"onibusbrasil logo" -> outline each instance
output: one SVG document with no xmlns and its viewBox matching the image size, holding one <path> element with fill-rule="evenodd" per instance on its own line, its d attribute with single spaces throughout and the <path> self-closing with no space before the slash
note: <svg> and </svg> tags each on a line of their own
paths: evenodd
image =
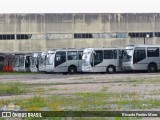
<svg viewBox="0 0 160 120">
<path fill-rule="evenodd" d="M 11 112 L 18 111 L 20 110 L 20 106 L 19 105 L 15 105 L 15 104 L 11 102 L 12 103 L 10 103 L 7 105 L 3 105 L 2 109 L 2 113 L 1 117 L 12 117 L 12 116 Z"/>
<path fill-rule="evenodd" d="M 1 113 L 2 116 L 0 117 L 42 117 L 41 113 L 37 112 L 21 111 L 21 107 L 20 106 L 15 104 L 11 102 L 12 103 L 10 103 L 7 105 L 3 105 L 2 110 L 2 115 Z"/>
<path fill-rule="evenodd" d="M 19 105 L 15 105 L 15 104 L 11 102 L 12 103 L 10 103 L 7 105 L 3 105 L 2 110 L 3 111 L 19 111 L 21 107 Z"/>
</svg>

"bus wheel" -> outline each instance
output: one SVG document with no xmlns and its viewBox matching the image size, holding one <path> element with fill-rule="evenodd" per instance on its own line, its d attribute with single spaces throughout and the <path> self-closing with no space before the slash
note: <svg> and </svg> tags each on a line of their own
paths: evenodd
<svg viewBox="0 0 160 120">
<path fill-rule="evenodd" d="M 111 65 L 107 67 L 107 73 L 111 74 L 116 72 L 116 70 L 114 66 Z"/>
<path fill-rule="evenodd" d="M 74 66 L 70 66 L 68 69 L 68 73 L 71 74 L 75 74 L 77 72 L 77 68 Z"/>
<path fill-rule="evenodd" d="M 148 65 L 148 72 L 157 72 L 157 68 L 156 64 L 151 63 L 151 64 Z"/>
</svg>

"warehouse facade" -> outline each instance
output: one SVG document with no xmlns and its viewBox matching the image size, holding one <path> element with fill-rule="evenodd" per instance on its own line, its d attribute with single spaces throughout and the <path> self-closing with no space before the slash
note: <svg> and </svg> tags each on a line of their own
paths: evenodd
<svg viewBox="0 0 160 120">
<path fill-rule="evenodd" d="M 0 52 L 4 52 L 35 51 L 44 51 L 49 50 L 55 48 L 76 48 L 97 47 L 105 47 L 120 46 L 122 47 L 131 44 L 160 44 L 160 13 L 116 13 L 56 13 L 47 13 L 43 14 L 0 14 Z"/>
</svg>

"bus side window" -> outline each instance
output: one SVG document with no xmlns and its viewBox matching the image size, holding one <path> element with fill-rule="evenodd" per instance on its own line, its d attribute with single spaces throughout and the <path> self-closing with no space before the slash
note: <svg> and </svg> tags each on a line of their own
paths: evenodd
<svg viewBox="0 0 160 120">
<path fill-rule="evenodd" d="M 79 60 L 82 60 L 83 51 L 79 51 L 78 54 Z"/>
<path fill-rule="evenodd" d="M 114 50 L 104 50 L 104 59 L 113 59 L 114 58 L 113 51 Z"/>
<path fill-rule="evenodd" d="M 135 50 L 134 53 L 133 60 L 133 64 L 138 62 L 146 58 L 146 54 L 145 50 Z"/>
<path fill-rule="evenodd" d="M 114 50 L 114 59 L 117 59 L 117 50 Z"/>
<path fill-rule="evenodd" d="M 77 51 L 69 51 L 67 52 L 68 58 L 68 60 L 77 60 L 78 58 Z"/>
<path fill-rule="evenodd" d="M 28 56 L 27 56 L 25 61 L 26 67 L 29 67 L 30 65 L 30 61 Z"/>
<path fill-rule="evenodd" d="M 94 59 L 94 65 L 96 65 L 102 62 L 103 60 L 103 54 L 102 50 L 97 50 L 96 52 L 95 50 Z"/>
<path fill-rule="evenodd" d="M 62 51 L 58 52 L 56 54 L 55 64 L 55 67 L 65 62 L 66 62 L 66 52 Z"/>
<path fill-rule="evenodd" d="M 154 47 L 156 48 L 152 47 L 148 47 L 147 50 L 147 56 L 150 57 L 159 57 L 159 48 Z"/>
<path fill-rule="evenodd" d="M 124 50 L 119 50 L 119 59 L 123 59 Z"/>
</svg>

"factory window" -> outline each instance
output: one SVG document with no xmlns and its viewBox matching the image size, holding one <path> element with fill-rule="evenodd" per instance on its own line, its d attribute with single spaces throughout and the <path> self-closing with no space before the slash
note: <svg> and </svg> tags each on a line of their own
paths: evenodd
<svg viewBox="0 0 160 120">
<path fill-rule="evenodd" d="M 124 33 L 119 32 L 115 33 L 103 33 L 101 34 L 101 38 L 127 38 L 128 37 L 127 33 Z"/>
<path fill-rule="evenodd" d="M 117 38 L 117 34 L 115 33 L 110 33 L 110 37 L 113 38 Z"/>
<path fill-rule="evenodd" d="M 160 32 L 155 32 L 155 37 L 160 37 Z"/>
<path fill-rule="evenodd" d="M 27 38 L 34 40 L 44 39 L 43 38 L 45 37 L 41 34 L 32 34 L 27 36 L 29 37 Z"/>
<path fill-rule="evenodd" d="M 54 39 L 72 39 L 73 38 L 72 34 L 64 33 L 48 33 L 47 32 L 46 37 L 47 40 Z"/>
<path fill-rule="evenodd" d="M 111 38 L 111 34 L 109 33 L 102 33 L 101 35 L 100 33 L 100 38 Z"/>
<path fill-rule="evenodd" d="M 99 38 L 100 34 L 96 33 L 90 34 L 92 33 L 75 33 L 74 36 L 75 39 L 86 38 Z"/>
<path fill-rule="evenodd" d="M 18 39 L 29 39 L 31 36 L 32 35 L 24 34 L 17 34 L 16 37 Z"/>
<path fill-rule="evenodd" d="M 128 36 L 128 34 L 126 33 L 122 33 L 118 32 L 117 34 L 116 32 L 116 37 L 119 38 L 127 38 Z"/>
<path fill-rule="evenodd" d="M 79 38 L 93 38 L 92 35 L 93 34 L 87 33 L 76 33 L 75 35 L 74 33 L 74 38 L 78 39 Z"/>
<path fill-rule="evenodd" d="M 98 33 L 93 33 L 92 36 L 92 38 L 100 38 L 100 34 Z"/>
<path fill-rule="evenodd" d="M 139 32 L 141 33 L 128 33 L 128 37 L 129 36 L 132 38 L 140 38 L 149 37 L 153 37 L 153 32 L 147 32 L 143 33 Z M 147 35 L 148 35 L 148 36 L 147 37 Z"/>
<path fill-rule="evenodd" d="M 41 34 L 16 34 L 16 39 L 20 40 L 21 39 L 43 39 L 43 35 Z M 0 40 L 14 40 L 15 38 L 15 34 L 1 34 L 0 36 Z"/>
<path fill-rule="evenodd" d="M 14 34 L 4 34 L 0 35 L 0 40 L 14 40 L 15 38 Z"/>
</svg>

